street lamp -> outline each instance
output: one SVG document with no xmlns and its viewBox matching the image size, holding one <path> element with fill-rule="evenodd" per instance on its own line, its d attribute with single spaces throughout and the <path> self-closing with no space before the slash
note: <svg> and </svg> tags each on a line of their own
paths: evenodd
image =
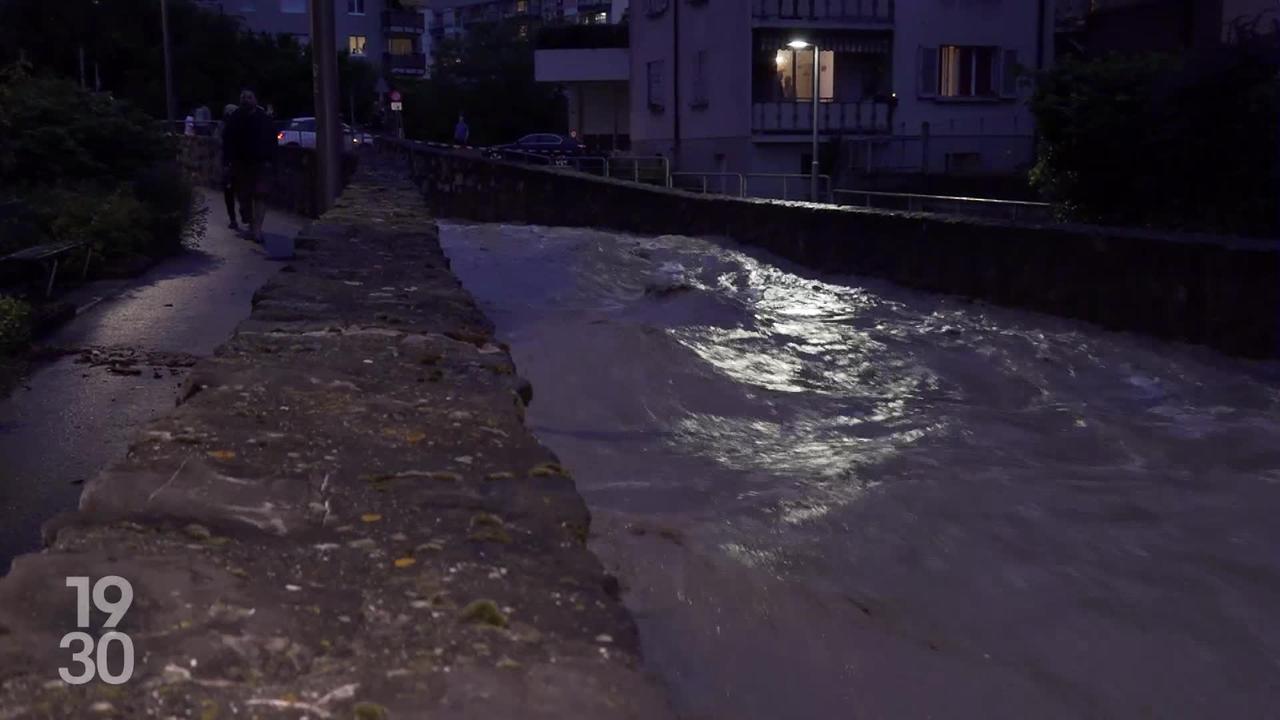
<svg viewBox="0 0 1280 720">
<path fill-rule="evenodd" d="M 811 192 L 811 201 L 818 202 L 819 180 L 819 139 L 818 123 L 819 101 L 820 50 L 816 42 L 812 44 L 802 39 L 796 39 L 788 43 L 789 47 L 795 50 L 812 49 L 814 61 L 813 71 L 812 106 L 811 114 L 812 130 Z"/>
</svg>

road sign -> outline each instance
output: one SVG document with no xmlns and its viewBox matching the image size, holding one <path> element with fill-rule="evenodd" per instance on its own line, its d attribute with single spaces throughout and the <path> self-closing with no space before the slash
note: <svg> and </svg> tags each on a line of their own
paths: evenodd
<svg viewBox="0 0 1280 720">
<path fill-rule="evenodd" d="M 402 111 L 403 107 L 403 103 L 398 101 L 394 101 L 390 103 L 391 107 L 391 110 L 397 112 Z"/>
<path fill-rule="evenodd" d="M 390 93 L 390 100 L 394 103 L 399 103 L 401 100 L 401 94 L 396 90 L 392 90 Z"/>
</svg>

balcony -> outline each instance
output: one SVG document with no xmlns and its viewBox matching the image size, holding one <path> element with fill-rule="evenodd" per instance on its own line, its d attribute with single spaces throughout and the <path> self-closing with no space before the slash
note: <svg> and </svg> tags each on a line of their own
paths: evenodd
<svg viewBox="0 0 1280 720">
<path fill-rule="evenodd" d="M 411 11 L 389 11 L 382 12 L 382 26 L 385 33 L 391 34 L 421 35 L 425 29 L 425 17 L 421 12 Z"/>
<path fill-rule="evenodd" d="M 753 0 L 753 16 L 758 24 L 821 25 L 873 26 L 885 26 L 893 23 L 895 12 L 895 0 Z"/>
<path fill-rule="evenodd" d="M 888 100 L 874 99 L 864 99 L 850 102 L 828 101 L 821 102 L 818 110 L 819 134 L 887 134 L 892 126 L 892 105 Z M 779 102 L 753 102 L 752 131 L 757 135 L 808 135 L 812 133 L 812 106 L 810 102 L 783 101 Z"/>
<path fill-rule="evenodd" d="M 383 53 L 383 69 L 392 75 L 419 76 L 425 75 L 427 66 L 426 57 L 424 53 L 416 53 L 400 55 L 394 55 L 390 53 Z"/>
</svg>

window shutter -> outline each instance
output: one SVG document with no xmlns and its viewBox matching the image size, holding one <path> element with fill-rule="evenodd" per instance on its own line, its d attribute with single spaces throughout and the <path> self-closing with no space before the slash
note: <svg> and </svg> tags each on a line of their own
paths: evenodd
<svg viewBox="0 0 1280 720">
<path fill-rule="evenodd" d="M 1012 49 L 1004 49 L 1001 73 L 1000 93 L 1002 97 L 1012 98 L 1017 96 L 1018 66 L 1017 51 Z"/>
<path fill-rule="evenodd" d="M 918 54 L 918 97 L 936 97 L 938 93 L 938 64 L 939 52 L 937 47 L 920 47 Z"/>
</svg>

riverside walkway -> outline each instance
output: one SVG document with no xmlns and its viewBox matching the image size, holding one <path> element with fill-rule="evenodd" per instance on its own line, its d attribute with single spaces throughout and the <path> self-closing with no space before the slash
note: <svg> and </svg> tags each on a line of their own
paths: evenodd
<svg viewBox="0 0 1280 720">
<path fill-rule="evenodd" d="M 0 718 L 160 717 L 223 718 L 663 718 L 669 714 L 663 693 L 640 671 L 635 625 L 617 598 L 618 587 L 584 545 L 591 518 L 569 475 L 522 424 L 530 392 L 477 307 L 450 271 L 419 193 L 407 181 L 365 170 L 331 211 L 298 235 L 299 256 L 257 293 L 253 312 L 227 344 L 194 368 L 177 409 L 147 427 L 123 458 L 87 483 L 78 511 L 45 524 L 46 551 L 17 558 L 0 584 Z"/>
</svg>

